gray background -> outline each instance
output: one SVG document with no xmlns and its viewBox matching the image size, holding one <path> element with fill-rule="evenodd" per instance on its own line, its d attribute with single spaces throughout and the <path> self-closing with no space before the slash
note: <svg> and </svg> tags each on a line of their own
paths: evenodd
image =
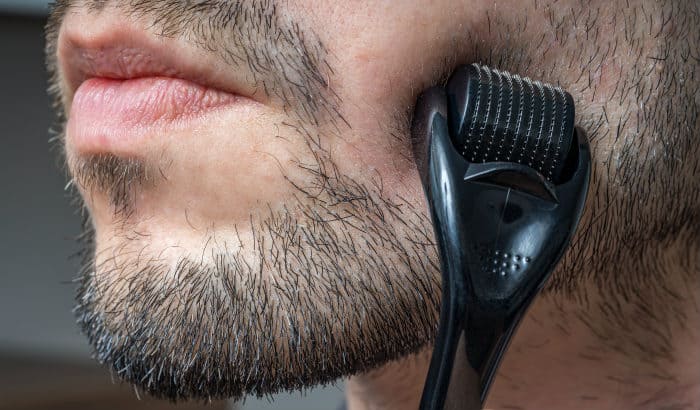
<svg viewBox="0 0 700 410">
<path fill-rule="evenodd" d="M 49 1 L 39 0 L 0 0 L 0 13 L 25 14 L 40 16 L 43 16 L 47 13 Z"/>
<path fill-rule="evenodd" d="M 63 188 L 65 180 L 58 166 L 57 153 L 50 150 L 48 129 L 51 123 L 51 114 L 46 93 L 46 77 L 43 61 L 43 29 L 47 1 L 0 1 L 0 126 L 3 132 L 0 147 L 0 353 L 11 357 L 18 356 L 52 360 L 57 359 L 93 365 L 88 346 L 76 327 L 71 311 L 73 292 L 71 281 L 77 270 L 78 260 L 68 257 L 78 250 L 73 239 L 79 232 L 79 218 L 71 206 Z M 242 408 L 246 410 L 279 409 L 335 409 L 342 399 L 342 387 L 310 390 L 304 397 L 300 394 L 275 396 L 273 403 L 267 400 L 248 400 Z"/>
</svg>

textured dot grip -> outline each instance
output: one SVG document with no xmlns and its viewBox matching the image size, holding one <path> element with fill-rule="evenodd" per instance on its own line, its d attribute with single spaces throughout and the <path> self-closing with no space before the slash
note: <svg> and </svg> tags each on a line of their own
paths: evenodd
<svg viewBox="0 0 700 410">
<path fill-rule="evenodd" d="M 497 161 L 513 162 L 528 166 L 536 170 L 549 180 L 556 183 L 562 174 L 566 156 L 572 143 L 575 111 L 572 96 L 560 88 L 476 64 L 459 67 L 450 78 L 447 85 L 449 126 L 453 142 L 462 155 L 469 161 L 479 163 Z"/>
</svg>

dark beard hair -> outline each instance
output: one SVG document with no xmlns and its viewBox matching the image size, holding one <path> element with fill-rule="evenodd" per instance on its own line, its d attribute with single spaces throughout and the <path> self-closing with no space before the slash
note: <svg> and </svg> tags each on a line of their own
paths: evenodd
<svg viewBox="0 0 700 410">
<path fill-rule="evenodd" d="M 151 260 L 141 268 L 132 257 L 127 267 L 116 262 L 124 254 L 141 252 L 120 248 L 102 251 L 113 255 L 100 265 L 95 265 L 94 234 L 88 227 L 83 238 L 85 263 L 79 282 L 76 312 L 79 324 L 93 346 L 97 360 L 110 365 L 118 376 L 154 396 L 172 399 L 239 399 L 248 394 L 262 395 L 330 383 L 347 374 L 369 370 L 381 364 L 419 351 L 433 339 L 437 321 L 440 281 L 430 221 L 407 202 L 395 203 L 382 198 L 380 185 L 365 186 L 338 173 L 336 166 L 319 159 L 320 167 L 314 170 L 314 185 L 298 188 L 298 201 L 279 211 L 268 210 L 267 214 L 249 224 L 254 236 L 255 261 L 246 259 L 239 248 L 217 238 L 214 233 L 207 241 L 199 259 L 183 257 L 173 264 Z M 75 177 L 111 176 L 99 179 L 103 184 L 112 183 L 110 192 L 123 193 L 123 185 L 133 189 L 146 178 L 135 170 L 146 169 L 134 161 L 102 156 L 72 168 L 85 173 Z M 120 286 L 129 287 L 127 292 L 117 290 Z M 363 232 L 360 238 L 351 232 Z"/>
<path fill-rule="evenodd" d="M 249 67 L 266 93 L 285 102 L 297 124 L 289 126 L 302 136 L 317 159 L 315 164 L 297 164 L 311 175 L 312 187 L 289 181 L 298 190 L 298 201 L 250 221 L 258 261 L 248 261 L 213 235 L 205 257 L 179 260 L 175 268 L 156 263 L 147 268 L 112 272 L 106 264 L 95 266 L 91 230 L 86 231 L 86 266 L 80 277 L 76 314 L 100 361 L 110 364 L 119 376 L 154 395 L 171 398 L 238 398 L 249 392 L 260 395 L 287 389 L 303 388 L 380 365 L 420 349 L 433 339 L 439 295 L 438 268 L 429 219 L 407 201 L 384 199 L 380 181 L 369 185 L 339 175 L 313 126 L 326 122 L 346 126 L 325 76 L 333 71 L 325 56 L 325 49 L 312 35 L 300 36 L 300 27 L 287 28 L 284 50 L 302 50 L 280 64 L 292 71 L 276 72 L 269 63 L 275 45 L 269 32 L 247 26 L 252 21 L 268 21 L 271 2 L 237 2 L 244 9 L 220 15 L 239 16 L 232 46 L 215 33 L 201 40 L 203 45 L 228 55 L 229 64 Z M 633 72 L 621 75 L 609 103 L 625 107 L 616 118 L 603 106 L 586 109 L 589 101 L 577 101 L 580 125 L 588 130 L 598 163 L 594 169 L 588 207 L 574 243 L 543 292 L 563 304 L 575 305 L 576 315 L 599 339 L 604 348 L 653 366 L 671 360 L 672 327 L 683 321 L 683 296 L 666 264 L 664 247 L 679 239 L 691 256 L 700 241 L 700 157 L 697 77 L 678 78 L 678 72 L 693 73 L 699 57 L 698 3 L 678 1 L 626 13 L 624 3 L 610 5 L 624 32 L 613 39 L 600 38 L 597 22 L 600 10 L 593 7 L 538 7 L 551 26 L 543 32 L 541 44 L 554 44 L 567 51 L 559 66 L 541 66 L 536 59 L 542 52 L 537 43 L 520 43 L 517 35 L 527 30 L 527 12 L 514 23 L 491 17 L 488 23 L 510 29 L 485 34 L 468 31 L 456 39 L 474 45 L 473 60 L 501 69 L 564 84 L 566 71 L 581 74 L 571 91 L 579 98 L 596 96 L 595 78 L 610 57 L 625 51 L 638 59 Z M 129 214 L 129 192 L 160 177 L 148 164 L 108 156 L 82 159 L 75 180 L 108 192 L 113 206 Z M 165 35 L 186 37 L 209 32 L 200 25 L 208 15 L 202 8 L 197 16 L 183 11 L 180 1 L 144 0 L 123 3 L 130 16 L 154 18 Z M 55 33 L 69 1 L 59 1 L 48 30 L 47 54 L 50 68 L 55 66 Z M 697 261 L 688 256 L 679 267 L 687 289 L 697 284 Z M 659 46 L 650 55 L 644 46 L 654 24 Z M 406 138 L 409 116 L 397 120 L 395 136 Z M 119 274 L 130 292 L 119 294 L 109 280 Z M 149 277 L 179 277 L 176 285 L 157 285 Z M 83 2 L 96 11 L 111 2 L 93 0 Z M 649 75 L 647 63 L 666 67 L 657 75 Z M 442 72 L 467 61 L 446 61 Z M 270 270 L 283 280 L 273 281 L 261 272 Z M 53 68 L 53 91 L 58 97 L 57 72 Z M 231 2 L 215 1 L 207 4 L 227 8 Z M 412 234 L 398 234 L 396 226 Z M 589 301 L 598 295 L 603 303 Z M 246 29 L 257 36 L 245 37 Z"/>
<path fill-rule="evenodd" d="M 303 181 L 287 180 L 297 193 L 283 208 L 258 212 L 246 228 L 254 234 L 254 244 L 245 243 L 247 253 L 253 250 L 253 260 L 245 259 L 238 243 L 227 243 L 212 232 L 200 256 L 182 257 L 173 265 L 154 257 L 146 262 L 147 248 L 133 249 L 142 237 L 129 229 L 135 193 L 159 184 L 166 176 L 156 164 L 107 154 L 67 158 L 74 188 L 105 193 L 117 218 L 115 224 L 123 227 L 119 245 L 101 252 L 112 255 L 103 263 L 96 263 L 94 231 L 86 211 L 82 238 L 84 265 L 78 279 L 76 316 L 100 363 L 108 364 L 118 376 L 154 396 L 177 400 L 191 398 L 206 399 L 241 398 L 247 394 L 261 395 L 324 384 L 418 351 L 430 343 L 436 328 L 440 289 L 438 262 L 427 212 L 400 198 L 390 200 L 384 195 L 381 179 L 364 183 L 341 174 L 322 144 L 325 136 L 314 130 L 321 124 L 335 132 L 348 126 L 338 108 L 337 96 L 327 83 L 324 72 L 331 71 L 322 43 L 296 25 L 282 27 L 276 7 L 267 2 L 213 2 L 195 12 L 177 1 L 151 0 L 128 3 L 89 1 L 82 5 L 96 12 L 108 6 L 120 7 L 133 18 L 154 17 L 165 36 L 194 36 L 233 67 L 245 65 L 268 96 L 280 99 L 293 120 L 283 124 L 300 137 L 313 160 L 296 164 L 304 173 Z M 72 1 L 58 1 L 47 28 L 47 56 L 59 121 L 63 121 L 55 57 L 58 28 Z M 408 119 L 399 114 L 396 123 L 407 127 Z M 407 135 L 403 128 L 396 134 Z"/>
</svg>

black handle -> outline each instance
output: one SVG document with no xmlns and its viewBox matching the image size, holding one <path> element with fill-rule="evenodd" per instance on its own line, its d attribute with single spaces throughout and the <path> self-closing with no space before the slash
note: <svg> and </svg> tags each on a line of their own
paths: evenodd
<svg viewBox="0 0 700 410">
<path fill-rule="evenodd" d="M 562 256 L 580 219 L 590 174 L 590 153 L 584 133 L 579 130 L 568 135 L 549 135 L 550 140 L 565 140 L 566 152 L 538 156 L 542 158 L 558 158 L 552 180 L 523 163 L 487 160 L 475 164 L 457 150 L 450 132 L 450 114 L 455 110 L 446 90 L 434 86 L 418 98 L 412 129 L 414 156 L 420 173 L 432 219 L 441 262 L 443 291 L 439 328 L 420 407 L 425 410 L 450 408 L 481 409 L 496 371 L 511 338 L 526 310 Z M 552 117 L 540 116 L 541 124 L 550 124 L 549 129 L 567 130 L 566 126 L 550 125 L 554 119 L 567 120 L 564 109 L 551 109 Z M 489 116 L 460 114 L 461 119 L 495 118 Z M 552 144 L 540 144 L 547 151 Z M 473 82 L 466 82 L 465 87 L 474 87 Z M 553 106 L 542 101 L 541 106 Z"/>
</svg>

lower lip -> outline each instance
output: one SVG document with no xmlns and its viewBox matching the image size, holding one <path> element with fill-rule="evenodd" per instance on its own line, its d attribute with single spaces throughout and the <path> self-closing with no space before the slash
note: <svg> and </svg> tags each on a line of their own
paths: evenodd
<svg viewBox="0 0 700 410">
<path fill-rule="evenodd" d="M 135 154 L 138 146 L 158 129 L 163 130 L 186 127 L 188 123 L 213 111 L 240 102 L 244 97 L 205 87 L 185 80 L 161 77 L 138 78 L 140 79 L 118 80 L 99 78 L 89 79 L 82 83 L 74 95 L 67 126 L 67 133 L 71 143 L 80 153 L 92 153 L 109 152 L 117 154 Z"/>
</svg>

